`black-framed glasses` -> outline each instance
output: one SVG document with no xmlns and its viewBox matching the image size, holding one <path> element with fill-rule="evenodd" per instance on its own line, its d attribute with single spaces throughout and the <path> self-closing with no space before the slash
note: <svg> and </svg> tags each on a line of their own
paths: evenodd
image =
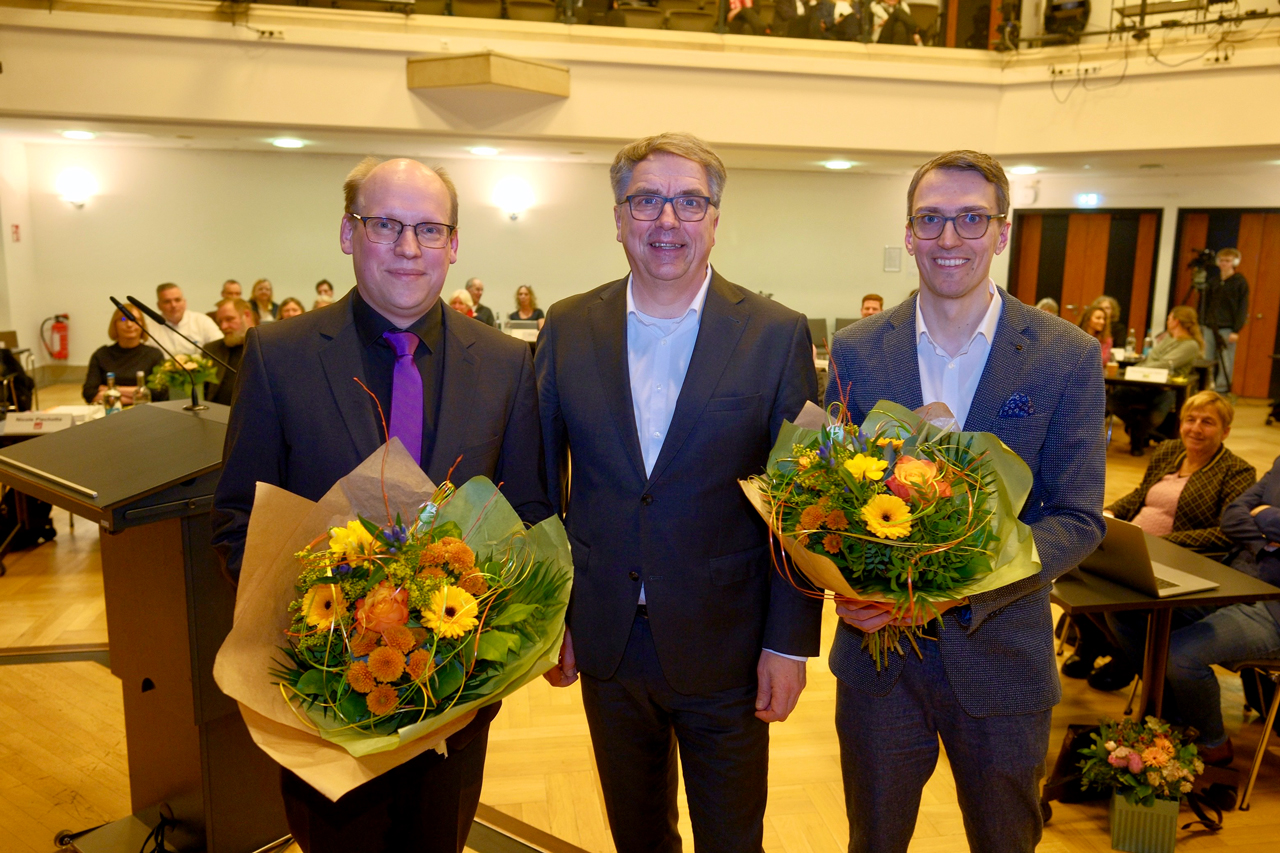
<svg viewBox="0 0 1280 853">
<path fill-rule="evenodd" d="M 370 241 L 379 244 L 395 244 L 399 239 L 407 224 L 391 218 L 367 216 L 351 213 L 350 215 L 361 222 Z M 420 245 L 425 248 L 440 249 L 448 245 L 449 239 L 456 226 L 432 222 L 422 222 L 411 226 Z"/>
<path fill-rule="evenodd" d="M 916 238 L 926 240 L 938 239 L 942 234 L 947 222 L 952 222 L 957 235 L 963 239 L 979 239 L 987 233 L 991 220 L 1007 218 L 1007 214 L 998 214 L 994 215 L 970 212 L 951 217 L 945 217 L 938 214 L 918 214 L 907 217 L 912 231 Z"/>
<path fill-rule="evenodd" d="M 676 218 L 685 222 L 694 222 L 703 220 L 712 204 L 708 196 L 686 195 L 671 197 L 649 194 L 636 194 L 625 197 L 632 217 L 640 221 L 653 221 L 659 219 L 666 204 L 671 203 Z"/>
</svg>

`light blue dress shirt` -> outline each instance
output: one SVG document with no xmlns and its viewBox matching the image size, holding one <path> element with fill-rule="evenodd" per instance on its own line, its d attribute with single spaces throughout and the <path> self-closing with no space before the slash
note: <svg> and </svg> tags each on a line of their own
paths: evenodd
<svg viewBox="0 0 1280 853">
<path fill-rule="evenodd" d="M 952 357 L 936 343 L 927 328 L 917 299 L 916 313 L 917 353 L 923 403 L 927 405 L 936 402 L 946 403 L 955 418 L 957 430 L 962 430 L 987 361 L 1002 309 L 1002 296 L 990 277 L 986 282 L 991 301 L 981 322 L 961 351 Z"/>
</svg>

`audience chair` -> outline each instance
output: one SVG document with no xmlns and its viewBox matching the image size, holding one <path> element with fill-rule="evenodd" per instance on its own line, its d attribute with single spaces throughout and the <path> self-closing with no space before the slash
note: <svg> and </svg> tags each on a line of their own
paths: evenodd
<svg viewBox="0 0 1280 853">
<path fill-rule="evenodd" d="M 715 12 L 691 9 L 674 9 L 666 13 L 666 24 L 668 29 L 680 31 L 709 32 L 714 32 L 717 19 Z"/>
<path fill-rule="evenodd" d="M 36 380 L 36 364 L 34 355 L 30 349 L 19 347 L 17 331 L 0 331 L 0 348 L 8 349 L 15 356 L 22 368 L 32 380 Z M 38 381 L 33 388 L 32 410 L 40 410 Z"/>
<path fill-rule="evenodd" d="M 1261 714 L 1265 711 L 1264 727 L 1253 760 L 1248 781 L 1238 807 L 1240 811 L 1247 811 L 1250 806 L 1250 799 L 1277 715 L 1277 708 L 1280 708 L 1280 659 L 1271 658 L 1236 662 L 1223 666 L 1235 672 L 1248 668 L 1253 669 L 1258 682 L 1258 693 L 1262 696 L 1261 679 L 1264 675 L 1277 685 L 1277 689 L 1267 709 L 1258 709 Z"/>
<path fill-rule="evenodd" d="M 452 0 L 452 14 L 456 16 L 497 19 L 502 17 L 502 0 Z"/>
<path fill-rule="evenodd" d="M 813 344 L 817 349 L 819 358 L 827 359 L 831 335 L 827 330 L 827 322 L 826 318 L 808 318 L 808 324 Z"/>
<path fill-rule="evenodd" d="M 551 0 L 508 0 L 507 8 L 508 16 L 511 20 L 546 22 L 557 22 L 559 15 L 556 3 Z"/>
<path fill-rule="evenodd" d="M 620 6 L 619 8 L 626 20 L 626 27 L 631 28 L 646 28 L 659 29 L 663 28 L 665 21 L 664 13 L 653 7 Z"/>
<path fill-rule="evenodd" d="M 856 322 L 862 318 L 837 318 L 835 322 L 834 333 Z"/>
</svg>

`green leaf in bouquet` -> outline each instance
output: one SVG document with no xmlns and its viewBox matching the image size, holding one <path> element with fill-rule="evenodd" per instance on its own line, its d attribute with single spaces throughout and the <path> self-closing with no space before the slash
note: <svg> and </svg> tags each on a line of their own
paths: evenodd
<svg viewBox="0 0 1280 853">
<path fill-rule="evenodd" d="M 507 659 L 509 652 L 520 647 L 520 639 L 517 635 L 502 631 L 490 630 L 482 633 L 479 638 L 477 655 L 480 659 L 503 662 Z"/>
<path fill-rule="evenodd" d="M 374 537 L 378 538 L 380 531 L 380 527 L 374 522 L 362 516 L 358 516 L 359 521 L 366 531 Z"/>
<path fill-rule="evenodd" d="M 326 682 L 324 669 L 310 669 L 300 676 L 294 686 L 299 693 L 310 695 L 322 695 L 326 689 Z"/>
<path fill-rule="evenodd" d="M 446 537 L 451 537 L 459 539 L 463 539 L 463 531 L 457 522 L 453 521 L 448 521 L 440 522 L 437 516 L 437 521 L 431 529 L 431 537 L 432 541 L 438 541 Z M 474 551 L 474 543 L 472 546 Z"/>
<path fill-rule="evenodd" d="M 351 689 L 337 704 L 337 710 L 343 720 L 350 722 L 358 721 L 367 717 L 369 713 L 365 697 Z"/>
<path fill-rule="evenodd" d="M 432 680 L 432 692 L 437 702 L 447 703 L 448 699 L 454 694 L 463 683 L 465 676 L 465 672 L 460 662 L 455 659 L 437 670 Z"/>
<path fill-rule="evenodd" d="M 496 617 L 487 620 L 489 625 L 496 627 L 510 625 L 524 621 L 538 611 L 540 605 L 534 603 L 517 603 L 506 605 Z"/>
</svg>

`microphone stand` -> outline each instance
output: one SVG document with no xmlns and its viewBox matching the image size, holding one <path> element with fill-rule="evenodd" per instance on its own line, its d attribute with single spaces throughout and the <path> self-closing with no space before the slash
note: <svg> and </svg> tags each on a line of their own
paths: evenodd
<svg viewBox="0 0 1280 853">
<path fill-rule="evenodd" d="M 150 319 L 161 326 L 170 330 L 195 347 L 202 353 L 220 364 L 232 374 L 236 374 L 237 370 L 220 358 L 210 352 L 194 340 L 187 336 L 165 320 L 163 316 L 134 297 L 128 296 L 127 301 L 140 310 Z"/>
<path fill-rule="evenodd" d="M 183 369 L 189 377 L 191 388 L 191 401 L 189 405 L 183 407 L 183 410 L 192 412 L 207 411 L 209 407 L 200 403 L 197 394 L 196 382 L 192 373 L 177 357 L 156 340 L 157 346 L 179 367 Z M 112 296 L 110 300 L 122 314 L 127 319 L 142 328 L 142 324 L 126 306 Z"/>
</svg>

